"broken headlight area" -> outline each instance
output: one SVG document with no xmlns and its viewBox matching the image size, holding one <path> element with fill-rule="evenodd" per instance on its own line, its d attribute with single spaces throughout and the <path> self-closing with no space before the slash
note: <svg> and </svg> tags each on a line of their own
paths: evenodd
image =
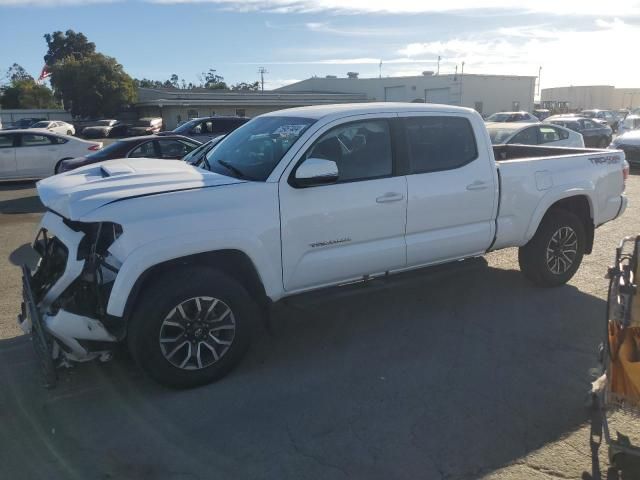
<svg viewBox="0 0 640 480">
<path fill-rule="evenodd" d="M 98 320 L 102 322 L 107 318 L 106 307 L 120 264 L 107 250 L 122 233 L 122 226 L 109 222 L 88 223 L 76 222 L 65 219 L 63 223 L 72 230 L 84 234 L 72 252 L 57 238 L 44 228 L 39 233 L 33 246 L 41 258 L 32 277 L 32 287 L 36 301 L 44 309 L 43 313 L 50 316 L 56 315 L 61 311 Z M 81 270 L 62 284 L 63 290 L 59 286 L 55 289 L 51 289 L 63 276 L 70 263 L 81 265 Z"/>
<path fill-rule="evenodd" d="M 116 241 L 123 231 L 121 226 L 111 222 L 85 223 L 66 220 L 63 222 L 73 230 L 85 233 L 78 246 L 76 256 L 78 260 L 84 260 L 84 266 L 80 274 L 65 290 L 53 305 L 79 315 L 101 318 L 106 317 L 106 305 L 120 265 L 118 261 L 108 252 L 108 248 Z"/>
<path fill-rule="evenodd" d="M 36 301 L 40 302 L 43 298 L 45 294 L 63 275 L 66 267 L 69 253 L 67 247 L 56 237 L 51 235 L 47 230 L 43 228 L 39 232 L 33 244 L 34 249 L 40 257 L 37 267 L 33 276 L 32 287 Z"/>
</svg>

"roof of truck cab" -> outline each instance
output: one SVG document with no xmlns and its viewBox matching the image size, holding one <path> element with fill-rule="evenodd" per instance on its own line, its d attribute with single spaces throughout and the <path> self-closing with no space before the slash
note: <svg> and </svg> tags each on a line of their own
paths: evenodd
<svg viewBox="0 0 640 480">
<path fill-rule="evenodd" d="M 449 112 L 464 113 L 475 112 L 473 109 L 448 105 L 416 103 L 388 102 L 370 102 L 368 103 L 334 104 L 299 107 L 275 111 L 264 114 L 263 116 L 291 116 L 304 118 L 317 119 L 323 118 L 329 116 L 345 116 L 375 113 L 412 112 Z"/>
</svg>

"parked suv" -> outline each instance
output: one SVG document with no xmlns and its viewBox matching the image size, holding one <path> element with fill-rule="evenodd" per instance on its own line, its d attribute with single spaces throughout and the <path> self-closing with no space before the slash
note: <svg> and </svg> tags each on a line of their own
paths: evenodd
<svg viewBox="0 0 640 480">
<path fill-rule="evenodd" d="M 158 135 L 167 135 L 176 134 L 186 136 L 201 141 L 205 142 L 209 140 L 229 133 L 249 121 L 250 118 L 226 116 L 213 116 L 193 119 L 179 126 L 172 131 L 162 132 Z"/>
<path fill-rule="evenodd" d="M 158 117 L 143 117 L 136 121 L 133 126 L 129 130 L 129 135 L 134 136 L 155 134 L 160 132 L 162 130 L 163 122 L 162 118 Z"/>
<path fill-rule="evenodd" d="M 126 136 L 131 125 L 126 124 L 114 119 L 106 119 L 104 120 L 99 120 L 93 125 L 85 127 L 82 131 L 82 135 L 86 138 L 100 138 L 119 137 Z"/>
<path fill-rule="evenodd" d="M 521 111 L 517 112 L 498 112 L 493 114 L 486 118 L 486 122 L 513 122 L 530 123 L 534 123 L 539 122 L 539 119 L 533 115 L 525 111 Z"/>
<path fill-rule="evenodd" d="M 601 122 L 606 123 L 615 132 L 617 131 L 619 120 L 618 116 L 612 111 L 606 110 L 594 109 L 589 110 L 583 110 L 580 114 L 581 116 Z"/>
<path fill-rule="evenodd" d="M 607 125 L 593 120 L 589 118 L 572 116 L 557 115 L 546 118 L 545 122 L 564 127 L 577 132 L 583 135 L 585 147 L 591 147 L 606 148 L 611 142 L 613 132 L 611 128 Z"/>
</svg>

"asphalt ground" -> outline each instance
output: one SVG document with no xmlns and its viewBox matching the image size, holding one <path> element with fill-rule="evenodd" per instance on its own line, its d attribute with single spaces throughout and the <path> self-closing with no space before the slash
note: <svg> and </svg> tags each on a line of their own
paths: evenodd
<svg viewBox="0 0 640 480">
<path fill-rule="evenodd" d="M 189 391 L 167 390 L 144 377 L 124 351 L 107 364 L 91 363 L 61 371 L 58 388 L 43 390 L 29 338 L 22 335 L 15 323 L 20 303 L 19 263 L 23 261 L 43 211 L 31 182 L 0 185 L 0 479 L 342 479 L 541 479 L 640 478 L 634 464 L 620 472 L 607 471 L 606 444 L 593 457 L 590 442 L 589 410 L 584 407 L 594 368 L 598 366 L 596 350 L 603 338 L 606 288 L 605 271 L 622 236 L 640 233 L 640 176 L 632 175 L 628 183 L 629 207 L 625 216 L 598 229 L 594 249 L 569 285 L 554 289 L 533 288 L 519 273 L 515 248 L 490 254 L 485 262 L 449 275 L 423 276 L 386 288 L 363 288 L 356 294 L 278 306 L 273 319 L 273 334 L 258 330 L 246 359 L 233 373 L 217 383 Z M 630 420 L 627 433 L 640 433 L 640 425 Z"/>
</svg>

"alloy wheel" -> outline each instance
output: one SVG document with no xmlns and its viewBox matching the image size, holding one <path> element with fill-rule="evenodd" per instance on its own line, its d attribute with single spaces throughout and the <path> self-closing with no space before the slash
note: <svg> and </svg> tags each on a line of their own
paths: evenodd
<svg viewBox="0 0 640 480">
<path fill-rule="evenodd" d="M 552 236 L 547 246 L 546 255 L 546 265 L 553 274 L 560 275 L 568 271 L 573 265 L 577 255 L 578 239 L 576 232 L 571 227 L 563 226 L 556 231 Z"/>
<path fill-rule="evenodd" d="M 188 370 L 199 370 L 210 366 L 220 360 L 230 348 L 235 337 L 236 325 L 234 314 L 229 306 L 221 300 L 213 297 L 199 296 L 185 300 L 173 308 L 167 315 L 161 324 L 159 338 L 160 347 L 164 358 L 177 368 Z"/>
</svg>

